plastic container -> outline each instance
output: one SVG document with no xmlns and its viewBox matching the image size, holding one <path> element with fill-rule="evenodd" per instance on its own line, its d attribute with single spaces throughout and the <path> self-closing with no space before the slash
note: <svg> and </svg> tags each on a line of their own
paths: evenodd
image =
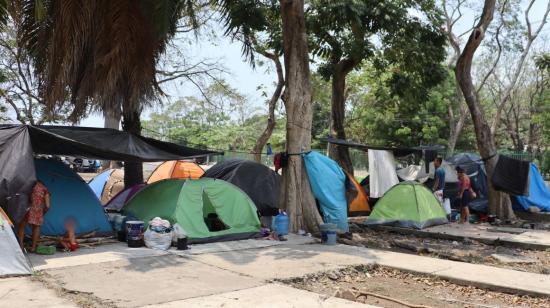
<svg viewBox="0 0 550 308">
<path fill-rule="evenodd" d="M 144 228 L 144 222 L 142 221 L 127 221 L 126 223 L 126 227 L 127 241 L 128 247 L 142 247 L 144 244 L 143 236 Z"/>
<path fill-rule="evenodd" d="M 336 243 L 336 239 L 337 225 L 333 223 L 325 223 L 320 225 L 321 237 L 321 241 L 323 244 L 330 245 L 335 245 Z"/>
<path fill-rule="evenodd" d="M 273 225 L 272 229 L 279 235 L 287 235 L 289 232 L 289 219 L 287 214 L 283 212 L 276 216 L 273 220 Z"/>
<path fill-rule="evenodd" d="M 188 241 L 187 237 L 177 238 L 177 250 L 187 250 L 188 248 Z"/>
<path fill-rule="evenodd" d="M 51 255 L 55 254 L 56 250 L 56 247 L 54 246 L 48 246 L 38 245 L 36 249 L 36 254 L 45 255 Z"/>
</svg>

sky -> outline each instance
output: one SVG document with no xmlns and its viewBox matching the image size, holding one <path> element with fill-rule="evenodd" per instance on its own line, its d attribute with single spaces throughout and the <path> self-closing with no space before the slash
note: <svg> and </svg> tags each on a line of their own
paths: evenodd
<svg viewBox="0 0 550 308">
<path fill-rule="evenodd" d="M 224 65 L 229 74 L 223 76 L 230 85 L 249 98 L 251 102 L 258 106 L 264 106 L 265 98 L 261 97 L 261 91 L 258 91 L 258 87 L 263 86 L 269 92 L 273 87 L 276 77 L 275 73 L 267 67 L 257 67 L 254 70 L 249 63 L 244 60 L 241 51 L 241 44 L 238 42 L 233 42 L 228 38 L 223 36 L 221 26 L 217 25 L 212 25 L 213 31 L 217 31 L 216 39 L 206 41 L 202 40 L 191 40 L 191 42 L 186 44 L 185 52 L 192 60 L 204 58 L 216 59 Z M 178 82 L 163 87 L 163 89 L 168 95 L 162 102 L 169 102 L 181 97 L 200 94 L 197 88 L 189 82 L 181 84 Z M 536 0 L 530 14 L 533 28 L 539 25 L 549 0 Z M 464 10 L 465 17 L 463 21 L 456 26 L 459 32 L 465 31 L 471 27 L 473 20 L 474 12 L 470 10 Z M 103 127 L 103 119 L 101 115 L 94 114 L 81 121 L 80 125 L 85 126 Z M 539 37 L 538 41 L 550 37 L 550 27 L 548 22 L 542 33 L 543 37 Z M 144 110 L 143 119 L 147 119 L 152 110 Z M 522 0 L 522 8 L 525 8 L 528 2 L 527 0 Z M 523 12 L 520 17 L 523 19 Z M 463 38 L 467 39 L 467 35 Z"/>
</svg>

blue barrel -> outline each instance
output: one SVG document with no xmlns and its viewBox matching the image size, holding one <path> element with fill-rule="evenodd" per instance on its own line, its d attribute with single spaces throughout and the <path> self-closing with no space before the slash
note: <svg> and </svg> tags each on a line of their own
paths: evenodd
<svg viewBox="0 0 550 308">
<path fill-rule="evenodd" d="M 143 242 L 144 222 L 142 221 L 127 221 L 126 224 L 126 230 L 128 247 L 139 247 L 143 246 Z"/>
<path fill-rule="evenodd" d="M 281 213 L 274 218 L 272 227 L 275 232 L 279 235 L 287 235 L 289 232 L 289 219 L 287 215 L 283 213 Z"/>
<path fill-rule="evenodd" d="M 320 225 L 321 237 L 321 241 L 323 244 L 330 245 L 335 245 L 336 243 L 336 239 L 337 225 L 333 223 L 325 223 Z"/>
</svg>

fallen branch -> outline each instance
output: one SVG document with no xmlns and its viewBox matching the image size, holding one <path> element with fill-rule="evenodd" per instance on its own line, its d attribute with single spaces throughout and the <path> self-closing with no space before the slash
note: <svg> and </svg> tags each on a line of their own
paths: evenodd
<svg viewBox="0 0 550 308">
<path fill-rule="evenodd" d="M 390 297 L 370 292 L 361 291 L 356 297 L 357 298 L 358 298 L 362 296 L 366 297 L 371 296 L 379 298 L 397 303 L 411 308 L 431 308 L 431 307 L 423 305 L 419 305 L 413 304 L 406 302 Z"/>
</svg>

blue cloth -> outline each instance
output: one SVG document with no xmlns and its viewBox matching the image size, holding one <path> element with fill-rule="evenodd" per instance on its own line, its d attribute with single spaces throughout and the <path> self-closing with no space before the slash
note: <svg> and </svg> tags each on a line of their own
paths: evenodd
<svg viewBox="0 0 550 308">
<path fill-rule="evenodd" d="M 303 155 L 305 165 L 311 188 L 315 198 L 319 201 L 322 213 L 324 217 L 324 221 L 328 223 L 335 223 L 342 232 L 349 232 L 349 227 L 347 217 L 347 202 L 345 194 L 345 183 L 346 175 L 335 161 L 319 153 L 313 151 Z"/>
<path fill-rule="evenodd" d="M 521 209 L 527 210 L 530 206 L 534 206 L 539 208 L 543 211 L 550 211 L 550 191 L 546 185 L 543 178 L 535 164 L 531 163 L 530 166 L 530 177 L 529 196 L 514 196 L 515 203 L 523 208 Z"/>
<path fill-rule="evenodd" d="M 267 143 L 266 150 L 266 154 L 268 155 L 272 155 L 272 151 L 271 144 L 269 143 Z"/>
<path fill-rule="evenodd" d="M 435 170 L 435 177 L 437 178 L 438 182 L 437 189 L 435 190 L 443 190 L 445 186 L 445 171 L 443 167 L 440 167 Z"/>
<path fill-rule="evenodd" d="M 75 219 L 76 223 L 76 233 L 81 234 L 95 231 L 99 234 L 112 234 L 112 229 L 107 217 L 99 201 L 90 188 L 79 175 L 75 173 L 62 163 L 54 160 L 36 159 L 35 164 L 37 178 L 45 184 L 50 194 L 51 205 L 49 210 L 44 216 L 44 222 L 41 228 L 41 235 L 55 236 L 64 235 L 66 231 L 64 225 L 67 218 L 71 217 Z"/>
<path fill-rule="evenodd" d="M 93 178 L 88 184 L 96 196 L 98 200 L 101 200 L 101 196 L 106 183 L 109 178 L 114 170 L 115 169 L 107 169 Z"/>
</svg>

